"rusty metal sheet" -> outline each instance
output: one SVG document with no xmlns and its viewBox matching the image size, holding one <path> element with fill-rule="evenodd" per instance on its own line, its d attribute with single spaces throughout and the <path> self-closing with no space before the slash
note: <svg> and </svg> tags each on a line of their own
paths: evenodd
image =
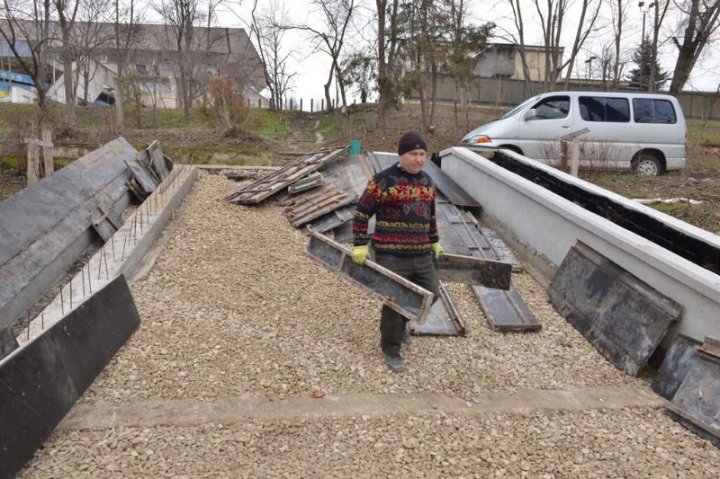
<svg viewBox="0 0 720 479">
<path fill-rule="evenodd" d="M 477 284 L 492 288 L 503 289 L 507 290 L 510 286 L 512 268 L 512 264 L 495 261 L 487 260 L 471 256 L 459 255 L 447 253 L 440 256 L 436 263 L 439 278 L 444 281 L 450 282 L 470 284 Z"/>
<path fill-rule="evenodd" d="M 689 429 L 697 433 L 720 447 L 720 357 L 702 352 L 706 347 L 702 346 L 697 349 L 697 357 L 679 388 L 675 394 L 671 403 L 667 406 L 671 416 Z"/>
<path fill-rule="evenodd" d="M 682 306 L 653 288 L 583 243 L 578 241 L 568 253 L 559 268 L 548 289 L 551 302 L 560 314 L 564 317 L 602 354 L 619 369 L 636 377 L 646 364 L 649 358 L 674 322 L 678 321 L 682 314 Z"/>
<path fill-rule="evenodd" d="M 353 262 L 350 249 L 319 233 L 309 230 L 310 238 L 307 248 L 307 254 L 322 265 L 337 273 L 383 300 L 385 304 L 406 318 L 420 324 L 424 323 L 432 302 L 434 294 L 409 281 L 372 261 L 368 260 L 365 265 L 361 266 Z"/>
<path fill-rule="evenodd" d="M 293 205 L 286 208 L 284 212 L 293 227 L 298 227 L 344 206 L 356 203 L 357 197 L 353 194 L 348 194 L 331 185 L 327 185 L 315 193 L 304 195 L 301 200 L 296 201 Z"/>
<path fill-rule="evenodd" d="M 269 197 L 283 190 L 291 184 L 318 170 L 335 159 L 346 150 L 346 146 L 337 148 L 329 148 L 317 150 L 294 161 L 285 167 L 271 174 L 252 183 L 226 198 L 229 202 L 237 204 L 258 204 Z"/>
<path fill-rule="evenodd" d="M 440 282 L 439 286 L 440 300 L 436 301 L 432 305 L 428 313 L 426 320 L 423 324 L 418 324 L 414 321 L 410 321 L 408 325 L 412 334 L 417 335 L 447 335 L 452 336 L 465 335 L 466 331 L 465 325 L 451 297 L 444 284 Z"/>
</svg>

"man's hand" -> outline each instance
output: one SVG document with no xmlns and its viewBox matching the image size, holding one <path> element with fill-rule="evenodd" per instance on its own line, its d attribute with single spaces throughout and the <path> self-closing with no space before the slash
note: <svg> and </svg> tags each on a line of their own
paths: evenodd
<svg viewBox="0 0 720 479">
<path fill-rule="evenodd" d="M 444 249 L 440 243 L 436 242 L 431 244 L 432 250 L 433 250 L 434 258 L 437 260 L 444 251 Z"/>
<path fill-rule="evenodd" d="M 352 261 L 360 265 L 364 265 L 368 258 L 370 254 L 368 245 L 364 245 L 362 246 L 357 246 L 353 247 L 352 252 Z"/>
</svg>

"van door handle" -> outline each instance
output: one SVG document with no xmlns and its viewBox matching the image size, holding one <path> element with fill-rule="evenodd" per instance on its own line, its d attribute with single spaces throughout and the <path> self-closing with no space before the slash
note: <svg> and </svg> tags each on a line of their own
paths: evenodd
<svg viewBox="0 0 720 479">
<path fill-rule="evenodd" d="M 570 128 L 571 125 L 562 125 L 562 128 Z"/>
</svg>

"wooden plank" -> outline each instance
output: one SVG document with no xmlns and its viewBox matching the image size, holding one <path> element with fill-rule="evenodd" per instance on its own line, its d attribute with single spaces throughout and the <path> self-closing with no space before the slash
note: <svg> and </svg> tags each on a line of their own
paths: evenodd
<svg viewBox="0 0 720 479">
<path fill-rule="evenodd" d="M 51 175 L 54 171 L 54 156 L 53 158 L 54 147 L 52 141 L 52 135 L 50 130 L 43 130 L 42 133 L 43 160 L 44 164 L 44 176 L 46 177 Z"/>
<path fill-rule="evenodd" d="M 480 258 L 468 256 L 452 254 L 441 254 L 436 263 L 438 274 L 442 281 L 450 282 L 482 285 L 488 287 L 507 290 L 510 286 L 512 268 L 511 264 L 497 261 L 485 260 Z"/>
<path fill-rule="evenodd" d="M 239 204 L 258 204 L 303 177 L 318 170 L 326 164 L 330 162 L 347 149 L 345 147 L 330 149 L 322 149 L 298 159 L 289 165 L 243 188 L 237 192 L 227 197 L 226 200 L 232 203 Z"/>
<path fill-rule="evenodd" d="M 682 310 L 681 305 L 657 291 L 581 242 L 577 243 L 566 256 L 552 281 L 548 291 L 552 303 L 558 311 L 563 316 L 615 366 L 631 375 L 637 376 L 672 324 L 681 318 Z"/>
<path fill-rule="evenodd" d="M 323 235 L 310 230 L 310 240 L 307 247 L 307 254 L 322 265 L 339 274 L 352 283 L 359 286 L 383 301 L 386 305 L 408 319 L 420 324 L 424 323 L 433 300 L 433 293 L 405 279 L 401 276 L 381 266 L 373 261 L 369 260 L 362 266 L 353 262 L 351 250 Z"/>
</svg>

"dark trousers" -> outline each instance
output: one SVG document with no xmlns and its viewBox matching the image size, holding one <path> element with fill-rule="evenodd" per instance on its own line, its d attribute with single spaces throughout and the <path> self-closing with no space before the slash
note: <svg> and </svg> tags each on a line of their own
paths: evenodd
<svg viewBox="0 0 720 479">
<path fill-rule="evenodd" d="M 374 258 L 377 263 L 422 287 L 432 292 L 435 296 L 435 301 L 439 296 L 439 290 L 438 279 L 432 252 L 428 252 L 420 255 L 405 257 L 376 253 Z M 402 337 L 407 319 L 387 306 L 383 306 L 381 316 L 380 326 L 381 338 L 381 349 L 387 354 L 397 354 L 400 350 Z"/>
</svg>

